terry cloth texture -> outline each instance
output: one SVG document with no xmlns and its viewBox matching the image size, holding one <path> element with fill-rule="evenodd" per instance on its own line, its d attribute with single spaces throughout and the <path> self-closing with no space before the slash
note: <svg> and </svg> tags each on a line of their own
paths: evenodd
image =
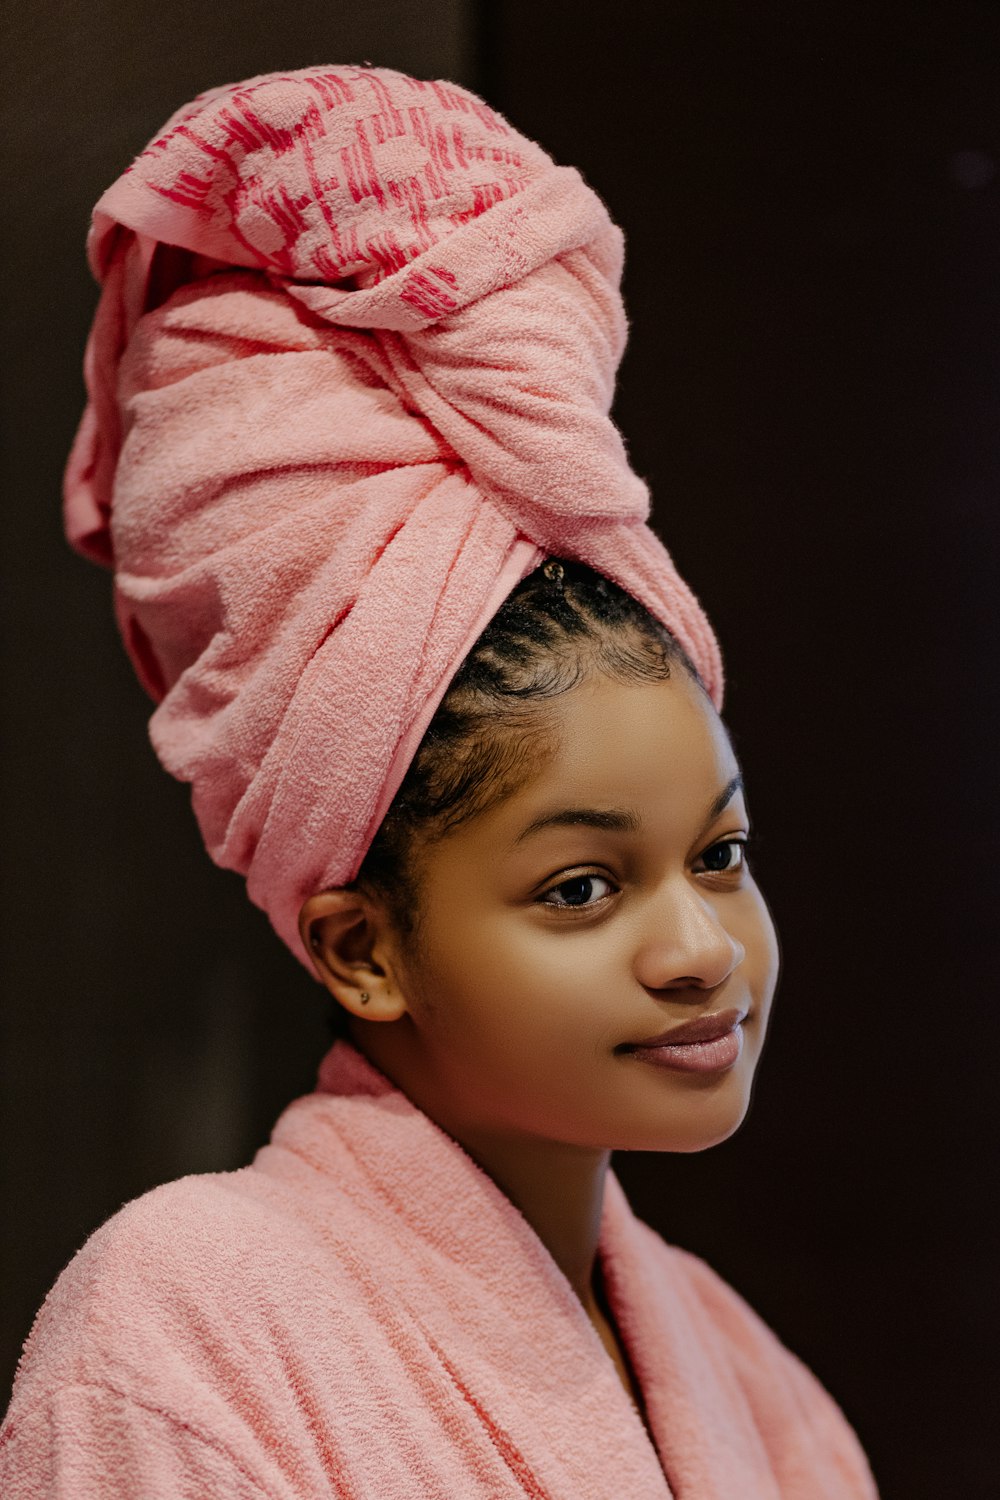
<svg viewBox="0 0 1000 1500">
<path fill-rule="evenodd" d="M 569 1282 L 524 1217 L 467 1153 L 344 1039 L 323 1059 L 317 1091 L 291 1104 L 250 1166 L 235 1172 L 193 1176 L 156 1189 L 123 1208 L 91 1237 L 50 1291 L 26 1345 L 0 1444 L 0 1488 L 5 1500 L 204 1500 L 207 1496 L 278 1500 L 669 1500 L 875 1500 L 875 1485 L 852 1428 L 814 1376 L 703 1261 L 668 1244 L 633 1214 L 616 1176 L 608 1171 L 598 1251 L 610 1306 L 637 1376 L 656 1448 Z"/>
<path fill-rule="evenodd" d="M 550 554 L 587 562 L 638 598 L 679 637 L 718 705 L 723 687 L 720 656 L 710 625 L 646 520 L 650 499 L 608 414 L 627 329 L 620 293 L 624 236 L 578 172 L 554 161 L 468 90 L 380 68 L 315 67 L 211 89 L 183 107 L 97 203 L 88 242 L 89 264 L 103 288 L 84 359 L 89 399 L 65 473 L 65 526 L 74 547 L 113 568 L 116 617 L 133 664 L 154 701 L 150 737 L 162 765 L 192 786 L 193 805 L 212 859 L 247 876 L 248 892 L 312 974 L 296 925 L 307 895 L 353 879 L 441 697 L 466 653 L 516 583 Z"/>
</svg>

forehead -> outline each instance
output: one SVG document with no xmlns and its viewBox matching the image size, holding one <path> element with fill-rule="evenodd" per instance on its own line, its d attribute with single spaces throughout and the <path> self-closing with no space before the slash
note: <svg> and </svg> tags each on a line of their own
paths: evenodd
<svg viewBox="0 0 1000 1500">
<path fill-rule="evenodd" d="M 624 685 L 602 675 L 591 676 L 547 705 L 547 752 L 519 787 L 479 818 L 466 825 L 465 839 L 509 850 L 518 843 L 522 831 L 539 818 L 563 808 L 627 809 L 636 815 L 652 837 L 691 837 L 691 820 L 701 821 L 723 787 L 740 771 L 726 728 L 709 700 L 685 672 L 677 671 L 667 681 Z"/>
<path fill-rule="evenodd" d="M 592 677 L 552 702 L 553 751 L 536 775 L 518 794 L 527 801 L 548 800 L 557 795 L 570 795 L 575 799 L 661 799 L 666 795 L 684 802 L 693 797 L 704 804 L 739 768 L 727 731 L 710 701 L 685 672 L 678 670 L 666 681 L 624 685 L 602 675 Z"/>
</svg>

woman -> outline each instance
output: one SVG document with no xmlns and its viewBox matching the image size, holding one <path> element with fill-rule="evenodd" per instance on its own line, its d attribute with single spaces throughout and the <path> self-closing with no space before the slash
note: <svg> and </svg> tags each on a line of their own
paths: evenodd
<svg viewBox="0 0 1000 1500">
<path fill-rule="evenodd" d="M 155 701 L 150 737 L 165 767 L 189 782 L 210 855 L 241 874 L 287 945 L 333 995 L 339 1034 L 312 1094 L 291 1105 L 250 1167 L 171 1183 L 129 1204 L 93 1235 L 51 1290 L 26 1346 L 0 1448 L 4 1495 L 690 1497 L 872 1497 L 875 1486 L 853 1431 L 817 1381 L 713 1271 L 636 1220 L 609 1165 L 611 1149 L 700 1151 L 736 1131 L 747 1109 L 778 973 L 774 929 L 746 862 L 749 827 L 740 770 L 721 718 L 720 656 L 709 623 L 646 522 L 648 498 L 607 415 L 626 331 L 619 293 L 623 238 L 592 191 L 465 90 L 380 69 L 315 68 L 209 91 L 181 110 L 97 205 L 89 249 L 103 292 L 86 357 L 89 403 L 66 473 L 66 529 L 79 550 L 114 567 L 116 612 L 132 662 Z"/>
</svg>

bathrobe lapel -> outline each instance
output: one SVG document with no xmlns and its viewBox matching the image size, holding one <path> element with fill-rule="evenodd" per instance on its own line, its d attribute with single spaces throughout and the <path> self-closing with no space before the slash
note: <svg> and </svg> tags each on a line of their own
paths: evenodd
<svg viewBox="0 0 1000 1500">
<path fill-rule="evenodd" d="M 670 1245 L 634 1215 L 615 1172 L 607 1171 L 597 1250 L 610 1309 L 641 1389 L 655 1447 L 612 1361 L 566 1277 L 527 1220 L 464 1149 L 348 1043 L 337 1043 L 322 1064 L 319 1092 L 291 1107 L 274 1138 L 278 1142 L 307 1121 L 313 1154 L 344 1203 L 336 1216 L 350 1233 L 350 1253 L 364 1267 L 378 1266 L 387 1323 L 402 1314 L 429 1403 L 487 1441 L 507 1466 L 511 1496 L 528 1494 L 538 1500 L 602 1500 L 625 1494 L 632 1500 L 838 1500 L 875 1494 L 857 1441 L 836 1405 L 744 1302 L 700 1261 Z"/>
<path fill-rule="evenodd" d="M 732 1353 L 679 1269 L 677 1252 L 634 1215 L 616 1175 L 609 1170 L 599 1248 L 610 1305 L 640 1385 L 657 1448 L 677 1500 L 781 1500 L 793 1491 L 780 1489 L 772 1461 L 732 1361 Z M 815 1500 L 827 1492 L 817 1480 L 817 1489 L 805 1488 L 800 1493 Z"/>
<path fill-rule="evenodd" d="M 324 1062 L 319 1085 L 340 1095 L 328 1117 L 371 1182 L 370 1202 L 382 1244 L 391 1237 L 405 1264 L 392 1285 L 424 1339 L 429 1364 L 475 1414 L 512 1473 L 512 1494 L 523 1493 L 541 1500 L 604 1500 L 619 1493 L 633 1500 L 672 1500 L 658 1456 L 608 1354 L 564 1274 L 525 1218 L 464 1150 L 353 1049 L 339 1042 Z M 622 1190 L 610 1176 L 600 1237 L 610 1296 L 624 1311 L 635 1274 L 635 1256 L 627 1257 L 630 1212 Z M 660 1407 L 659 1428 L 667 1429 L 666 1411 Z"/>
</svg>

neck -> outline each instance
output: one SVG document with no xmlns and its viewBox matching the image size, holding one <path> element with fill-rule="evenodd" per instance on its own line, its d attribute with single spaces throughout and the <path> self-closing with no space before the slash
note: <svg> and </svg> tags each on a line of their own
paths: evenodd
<svg viewBox="0 0 1000 1500">
<path fill-rule="evenodd" d="M 595 1289 L 597 1262 L 596 1256 L 603 1206 L 605 1178 L 611 1152 L 534 1140 L 510 1140 L 467 1130 L 460 1144 L 514 1204 L 534 1230 L 566 1278 L 591 1318 L 600 1308 Z"/>
<path fill-rule="evenodd" d="M 381 1026 L 352 1037 L 352 1043 L 421 1110 L 457 1142 L 501 1190 L 531 1226 L 565 1276 L 592 1321 L 600 1318 L 603 1304 L 600 1277 L 595 1275 L 606 1176 L 611 1151 L 493 1130 L 479 1120 L 473 1122 L 454 1108 L 454 1090 L 437 1088 L 423 1060 L 417 1066 L 396 1043 L 401 1034 L 392 1027 Z"/>
</svg>

